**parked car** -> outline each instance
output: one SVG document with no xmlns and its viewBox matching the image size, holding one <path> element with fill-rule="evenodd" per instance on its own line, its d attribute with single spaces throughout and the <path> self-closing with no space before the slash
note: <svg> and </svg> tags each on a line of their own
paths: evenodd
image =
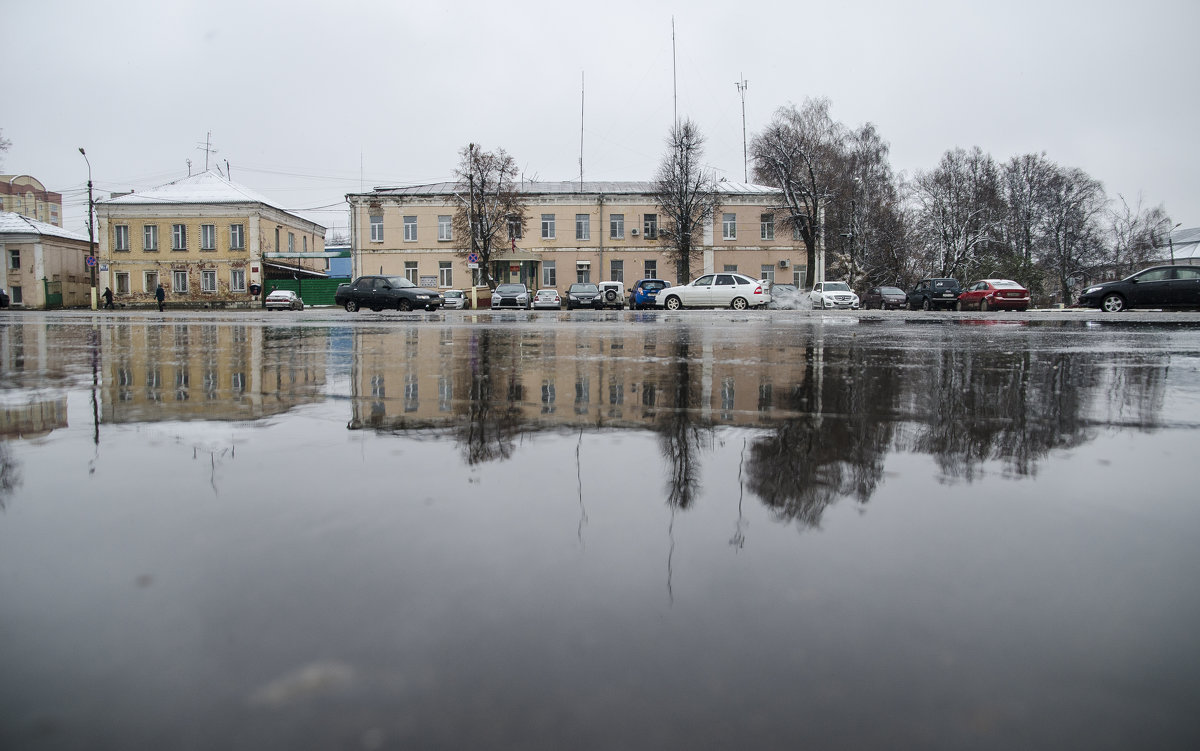
<svg viewBox="0 0 1200 751">
<path fill-rule="evenodd" d="M 567 309 L 570 310 L 581 307 L 601 308 L 602 304 L 599 287 L 592 283 L 575 283 L 570 285 L 567 291 Z"/>
<path fill-rule="evenodd" d="M 905 306 L 907 299 L 906 293 L 900 288 L 889 286 L 878 286 L 870 288 L 862 299 L 862 308 L 867 309 L 877 308 L 882 310 L 893 309 L 899 309 Z"/>
<path fill-rule="evenodd" d="M 5 308 L 9 307 L 10 303 L 10 299 L 7 293 L 4 289 L 0 289 L 0 308 Z"/>
<path fill-rule="evenodd" d="M 658 279 L 647 278 L 635 281 L 629 291 L 629 303 L 630 309 L 639 310 L 658 307 L 657 299 L 661 291 L 671 286 L 669 281 Z"/>
<path fill-rule="evenodd" d="M 737 273 L 717 273 L 704 275 L 685 285 L 673 286 L 661 293 L 662 306 L 669 310 L 677 310 L 683 307 L 728 307 L 738 310 L 765 305 L 769 301 L 766 280 L 755 280 Z"/>
<path fill-rule="evenodd" d="M 350 313 L 366 308 L 376 312 L 386 309 L 405 311 L 416 309 L 436 310 L 442 303 L 440 295 L 427 289 L 419 287 L 407 278 L 401 276 L 368 275 L 359 277 L 350 283 L 339 285 L 335 293 L 335 304 L 342 306 Z"/>
<path fill-rule="evenodd" d="M 601 308 L 623 308 L 625 304 L 625 292 L 623 282 L 617 281 L 605 281 L 598 284 L 601 300 Z"/>
<path fill-rule="evenodd" d="M 1119 312 L 1127 309 L 1140 307 L 1163 308 L 1200 308 L 1200 267 L 1188 266 L 1157 266 L 1145 269 L 1121 280 L 1102 283 L 1085 288 L 1078 300 L 1078 306 L 1098 308 L 1106 312 Z"/>
<path fill-rule="evenodd" d="M 952 278 L 927 278 L 922 280 L 907 293 L 907 299 L 908 307 L 912 310 L 922 309 L 927 310 L 940 308 L 951 309 L 956 306 L 958 297 L 961 291 L 961 286 L 957 280 Z"/>
<path fill-rule="evenodd" d="M 983 279 L 971 283 L 958 296 L 955 310 L 977 309 L 984 312 L 990 309 L 1026 311 L 1030 304 L 1030 294 L 1028 290 L 1016 282 L 1005 279 Z"/>
<path fill-rule="evenodd" d="M 857 294 L 853 292 L 846 282 L 831 282 L 827 281 L 815 283 L 810 293 L 810 299 L 814 309 L 840 308 L 845 309 L 859 309 L 860 300 Z"/>
<path fill-rule="evenodd" d="M 445 309 L 465 309 L 470 307 L 470 301 L 466 294 L 463 290 L 453 289 L 449 289 L 442 292 L 443 305 Z"/>
<path fill-rule="evenodd" d="M 532 296 L 524 283 L 504 283 L 498 285 L 492 293 L 491 304 L 492 309 L 514 308 L 523 309 L 530 309 L 532 305 Z"/>
<path fill-rule="evenodd" d="M 556 289 L 541 289 L 535 293 L 532 304 L 534 309 L 552 309 L 557 310 L 561 309 L 561 297 Z"/>
<path fill-rule="evenodd" d="M 275 289 L 265 299 L 265 307 L 269 310 L 304 310 L 304 303 L 297 293 L 291 290 Z"/>
<path fill-rule="evenodd" d="M 770 300 L 767 304 L 767 308 L 772 309 L 785 309 L 792 310 L 800 308 L 801 294 L 799 290 L 795 285 L 789 284 L 772 284 L 769 291 Z"/>
</svg>

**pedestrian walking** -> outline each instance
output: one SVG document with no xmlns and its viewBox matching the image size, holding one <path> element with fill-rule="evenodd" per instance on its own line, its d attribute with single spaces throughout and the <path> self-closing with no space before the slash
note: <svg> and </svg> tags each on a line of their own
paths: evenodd
<svg viewBox="0 0 1200 751">
<path fill-rule="evenodd" d="M 155 295 L 158 304 L 158 308 L 161 313 L 164 309 L 165 291 L 161 283 L 159 283 L 156 290 Z"/>
<path fill-rule="evenodd" d="M 103 296 L 105 301 L 104 304 L 104 308 L 107 309 L 114 310 L 115 308 L 113 302 L 113 294 L 110 287 L 106 287 Z"/>
</svg>

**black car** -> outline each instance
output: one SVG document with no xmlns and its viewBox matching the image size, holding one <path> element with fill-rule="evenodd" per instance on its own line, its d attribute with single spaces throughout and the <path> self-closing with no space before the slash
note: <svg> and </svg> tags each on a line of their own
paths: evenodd
<svg viewBox="0 0 1200 751">
<path fill-rule="evenodd" d="M 524 283 L 504 283 L 498 285 L 492 293 L 491 302 L 491 309 L 509 308 L 530 309 L 532 305 L 532 296 Z"/>
<path fill-rule="evenodd" d="M 0 289 L 0 308 L 5 308 L 9 307 L 10 303 L 10 299 L 8 295 L 4 289 Z"/>
<path fill-rule="evenodd" d="M 604 305 L 598 285 L 591 283 L 574 283 L 569 286 L 566 297 L 567 310 L 571 310 L 580 307 L 588 307 L 599 309 Z"/>
<path fill-rule="evenodd" d="M 906 300 L 910 310 L 928 310 L 940 308 L 949 310 L 954 308 L 961 290 L 961 284 L 954 278 L 928 278 L 922 280 L 912 289 L 907 293 Z"/>
<path fill-rule="evenodd" d="M 405 311 L 417 309 L 436 310 L 442 303 L 442 299 L 438 293 L 418 286 L 407 278 L 399 276 L 370 275 L 359 277 L 349 284 L 339 284 L 335 294 L 335 304 L 342 306 L 349 312 L 354 312 L 362 308 L 366 308 L 376 312 L 386 309 Z"/>
<path fill-rule="evenodd" d="M 1136 307 L 1167 308 L 1200 308 L 1200 267 L 1188 266 L 1158 266 L 1142 270 L 1122 280 L 1102 283 L 1085 288 L 1078 300 L 1078 306 L 1098 308 L 1106 312 L 1117 312 Z"/>
<path fill-rule="evenodd" d="M 873 308 L 884 309 L 899 309 L 905 306 L 907 299 L 906 293 L 900 288 L 888 286 L 871 287 L 863 297 L 862 307 L 869 310 Z"/>
</svg>

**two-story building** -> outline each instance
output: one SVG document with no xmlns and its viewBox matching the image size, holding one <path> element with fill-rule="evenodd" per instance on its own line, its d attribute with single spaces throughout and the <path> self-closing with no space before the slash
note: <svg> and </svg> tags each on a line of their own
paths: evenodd
<svg viewBox="0 0 1200 751">
<path fill-rule="evenodd" d="M 214 304 L 249 300 L 252 285 L 262 285 L 270 266 L 323 276 L 328 262 L 323 258 L 325 227 L 276 206 L 265 197 L 214 172 L 204 172 L 143 192 L 118 195 L 97 202 L 98 245 L 101 273 L 98 287 L 111 286 L 119 302 L 152 303 L 157 285 L 162 284 L 171 303 Z"/>
<path fill-rule="evenodd" d="M 522 282 L 532 288 L 564 288 L 573 282 L 632 281 L 642 278 L 664 278 L 678 284 L 690 281 L 675 279 L 675 267 L 659 237 L 665 218 L 649 182 L 528 182 L 517 185 L 527 198 L 527 215 L 511 224 L 507 245 L 493 252 L 491 275 L 502 282 Z M 460 204 L 454 182 L 405 187 L 380 187 L 370 192 L 346 195 L 351 208 L 351 251 L 355 274 L 376 273 L 403 275 L 423 287 L 442 288 L 479 286 L 480 275 L 470 270 L 454 236 L 453 217 Z M 721 206 L 702 237 L 702 261 L 691 268 L 694 276 L 713 271 L 735 271 L 757 278 L 802 283 L 805 276 L 803 242 L 782 226 L 782 198 L 776 189 L 758 185 L 721 182 Z"/>
<path fill-rule="evenodd" d="M 86 235 L 74 232 L 12 212 L 0 212 L 0 288 L 7 290 L 13 307 L 36 308 L 81 307 L 90 305 L 90 273 L 86 264 L 89 253 L 89 243 Z"/>
</svg>

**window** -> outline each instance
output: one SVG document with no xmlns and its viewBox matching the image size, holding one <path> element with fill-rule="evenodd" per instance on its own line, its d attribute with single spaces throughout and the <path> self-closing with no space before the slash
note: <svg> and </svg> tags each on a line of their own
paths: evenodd
<svg viewBox="0 0 1200 751">
<path fill-rule="evenodd" d="M 610 260 L 610 280 L 615 281 L 623 282 L 623 260 Z"/>
<path fill-rule="evenodd" d="M 214 224 L 202 224 L 200 228 L 201 230 L 200 250 L 205 251 L 216 251 L 216 228 Z"/>
<path fill-rule="evenodd" d="M 438 241 L 450 241 L 453 239 L 452 230 L 452 217 L 449 215 L 438 215 Z"/>
<path fill-rule="evenodd" d="M 657 260 L 646 260 L 644 263 L 645 269 L 644 278 L 650 279 L 657 278 Z"/>
<path fill-rule="evenodd" d="M 774 284 L 775 268 L 773 264 L 762 264 L 760 268 L 761 277 L 759 278 L 766 280 L 770 284 Z"/>
<path fill-rule="evenodd" d="M 724 240 L 736 240 L 736 215 L 732 213 L 724 213 L 722 216 L 722 236 Z"/>
<path fill-rule="evenodd" d="M 553 261 L 544 261 L 542 267 L 542 287 L 547 288 L 555 288 L 557 283 L 556 280 L 556 263 Z"/>
<path fill-rule="evenodd" d="M 412 261 L 406 261 L 404 264 L 404 273 L 406 278 L 415 284 L 418 283 L 418 262 Z"/>
<path fill-rule="evenodd" d="M 158 252 L 158 229 L 157 225 L 144 225 L 143 230 L 143 250 L 146 252 Z"/>
<path fill-rule="evenodd" d="M 217 290 L 217 272 L 214 270 L 202 270 L 201 272 L 202 292 L 209 293 L 215 293 Z"/>
<path fill-rule="evenodd" d="M 302 252 L 307 253 L 308 249 L 307 236 L 302 236 Z"/>
<path fill-rule="evenodd" d="M 446 288 L 453 287 L 453 275 L 452 262 L 446 261 L 439 261 L 439 286 Z"/>
<path fill-rule="evenodd" d="M 576 281 L 579 283 L 590 283 L 590 264 L 579 262 L 577 265 L 577 277 Z"/>
<path fill-rule="evenodd" d="M 153 293 L 157 288 L 159 281 L 157 272 L 144 272 L 144 282 L 143 291 L 147 293 Z"/>
<path fill-rule="evenodd" d="M 230 275 L 230 292 L 246 292 L 245 269 L 232 269 Z"/>
<path fill-rule="evenodd" d="M 115 232 L 114 243 L 114 251 L 130 251 L 129 238 L 129 227 L 126 225 L 116 225 L 114 228 Z"/>
<path fill-rule="evenodd" d="M 415 242 L 417 239 L 417 216 L 403 216 L 403 239 L 407 242 Z"/>
<path fill-rule="evenodd" d="M 188 291 L 188 272 L 185 270 L 176 270 L 172 272 L 172 291 L 178 294 L 186 294 Z"/>
<path fill-rule="evenodd" d="M 20 254 L 20 250 L 9 250 L 9 264 L 8 268 L 11 270 L 19 270 L 21 267 Z"/>
<path fill-rule="evenodd" d="M 130 295 L 130 278 L 128 272 L 115 272 L 115 282 L 116 288 L 115 293 L 119 295 Z"/>
<path fill-rule="evenodd" d="M 186 225 L 182 224 L 174 224 L 172 228 L 172 250 L 186 250 Z"/>
<path fill-rule="evenodd" d="M 244 225 L 240 224 L 230 224 L 230 242 L 229 246 L 231 250 L 239 250 L 244 249 Z"/>
<path fill-rule="evenodd" d="M 23 304 L 23 292 L 21 286 L 10 286 L 10 300 L 11 304 Z"/>
<path fill-rule="evenodd" d="M 644 238 L 653 240 L 657 238 L 657 231 L 658 227 L 657 222 L 657 214 L 644 214 Z"/>
<path fill-rule="evenodd" d="M 510 241 L 513 241 L 522 238 L 522 221 L 520 217 L 509 217 L 507 220 L 508 234 Z"/>
<path fill-rule="evenodd" d="M 610 239 L 623 239 L 625 231 L 624 228 L 624 214 L 612 214 L 610 217 Z"/>
<path fill-rule="evenodd" d="M 760 232 L 762 240 L 773 240 L 775 236 L 774 214 L 767 214 L 762 214 L 760 218 Z"/>
<path fill-rule="evenodd" d="M 295 236 L 293 232 L 289 232 L 287 236 L 287 240 L 288 244 L 287 247 L 288 253 L 295 253 Z"/>
<path fill-rule="evenodd" d="M 369 217 L 370 231 L 370 241 L 382 243 L 384 238 L 383 233 L 383 219 L 382 215 L 372 215 Z"/>
<path fill-rule="evenodd" d="M 541 214 L 541 235 L 542 239 L 555 239 L 555 214 Z"/>
<path fill-rule="evenodd" d="M 583 240 L 590 239 L 590 215 L 586 214 L 576 214 L 575 223 L 575 229 L 576 239 Z"/>
</svg>

